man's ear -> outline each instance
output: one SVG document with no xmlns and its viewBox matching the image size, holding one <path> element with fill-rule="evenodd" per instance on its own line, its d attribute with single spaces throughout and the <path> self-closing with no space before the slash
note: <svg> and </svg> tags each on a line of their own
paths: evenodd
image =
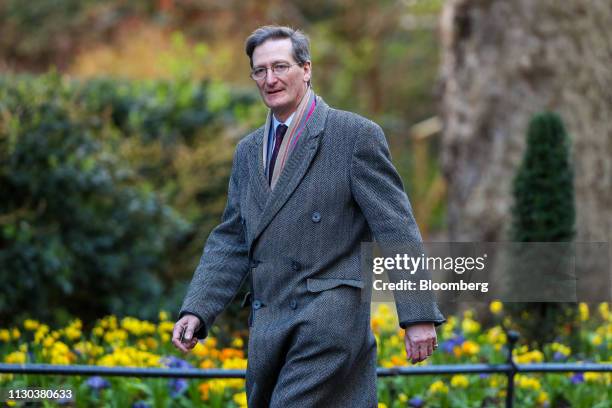
<svg viewBox="0 0 612 408">
<path fill-rule="evenodd" d="M 304 72 L 304 82 L 308 82 L 311 78 L 312 73 L 311 69 L 312 69 L 311 61 L 309 60 L 305 62 L 304 62 L 303 66 Z"/>
</svg>

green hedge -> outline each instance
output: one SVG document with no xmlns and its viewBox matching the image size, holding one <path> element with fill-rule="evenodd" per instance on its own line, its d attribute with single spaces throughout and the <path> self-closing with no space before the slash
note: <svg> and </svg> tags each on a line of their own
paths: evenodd
<svg viewBox="0 0 612 408">
<path fill-rule="evenodd" d="M 219 221 L 223 208 L 233 149 L 239 135 L 254 125 L 260 109 L 255 94 L 232 92 L 221 83 L 151 81 L 134 82 L 109 79 L 78 81 L 50 73 L 43 76 L 0 76 L 0 284 L 3 288 L 0 298 L 0 320 L 12 321 L 25 314 L 43 319 L 63 320 L 67 314 L 75 314 L 87 319 L 110 313 L 152 317 L 161 307 L 174 308 L 182 294 L 181 286 L 174 289 L 175 296 L 163 296 L 174 284 L 190 278 L 210 228 Z"/>
</svg>

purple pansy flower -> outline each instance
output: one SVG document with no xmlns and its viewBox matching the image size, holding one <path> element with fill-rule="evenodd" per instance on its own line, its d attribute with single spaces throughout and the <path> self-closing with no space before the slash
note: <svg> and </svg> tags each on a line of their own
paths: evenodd
<svg viewBox="0 0 612 408">
<path fill-rule="evenodd" d="M 412 398 L 408 401 L 408 406 L 412 408 L 419 408 L 423 407 L 425 402 L 423 398 L 417 396 Z"/>
<path fill-rule="evenodd" d="M 180 378 L 173 378 L 169 380 L 168 385 L 170 392 L 171 397 L 175 398 L 176 397 L 183 393 L 187 388 L 188 384 L 186 379 Z"/>
<path fill-rule="evenodd" d="M 571 383 L 574 384 L 580 384 L 580 383 L 584 382 L 584 374 L 582 373 L 574 373 L 574 374 L 570 379 Z"/>
<path fill-rule="evenodd" d="M 102 377 L 98 376 L 94 376 L 89 378 L 86 382 L 87 385 L 92 389 L 97 391 L 102 389 L 107 388 L 111 385 L 110 384 L 107 380 Z"/>
<path fill-rule="evenodd" d="M 447 340 L 443 342 L 442 341 L 441 347 L 444 352 L 449 354 L 453 352 L 454 344 L 452 340 Z"/>
<path fill-rule="evenodd" d="M 163 364 L 170 368 L 188 369 L 193 367 L 191 364 L 186 361 L 174 356 L 163 357 L 162 362 Z"/>
<path fill-rule="evenodd" d="M 191 364 L 184 360 L 174 356 L 167 356 L 162 359 L 162 363 L 168 368 L 183 369 L 190 369 L 194 367 Z M 187 380 L 182 378 L 178 378 L 169 380 L 168 385 L 170 390 L 170 394 L 173 398 L 178 396 L 185 391 L 188 385 Z"/>
<path fill-rule="evenodd" d="M 443 351 L 450 354 L 453 353 L 453 349 L 457 346 L 461 346 L 464 342 L 465 341 L 465 337 L 461 334 L 455 334 L 453 337 L 443 342 L 442 341 L 441 347 Z"/>
</svg>

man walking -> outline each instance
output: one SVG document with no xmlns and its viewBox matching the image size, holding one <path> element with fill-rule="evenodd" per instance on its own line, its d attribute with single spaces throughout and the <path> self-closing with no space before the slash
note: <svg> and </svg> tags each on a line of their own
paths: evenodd
<svg viewBox="0 0 612 408">
<path fill-rule="evenodd" d="M 252 77 L 269 112 L 265 125 L 242 139 L 236 148 L 229 186 L 227 205 L 221 223 L 211 233 L 181 309 L 173 334 L 173 343 L 184 353 L 194 347 L 198 339 L 205 338 L 214 320 L 234 297 L 244 281 L 249 280 L 251 291 L 246 300 L 251 306 L 246 387 L 249 407 L 376 407 L 376 343 L 370 327 L 370 303 L 362 300 L 362 291 L 366 283 L 360 274 L 360 244 L 373 238 L 382 245 L 399 245 L 420 242 L 421 238 L 399 176 L 392 164 L 384 134 L 378 125 L 353 113 L 332 109 L 310 87 L 312 71 L 308 39 L 298 30 L 277 26 L 265 26 L 256 30 L 246 41 L 246 52 L 250 60 Z M 405 344 L 408 358 L 414 362 L 426 359 L 437 346 L 434 325 L 442 323 L 444 319 L 432 298 L 427 302 L 397 302 L 398 317 L 406 332 Z"/>
</svg>

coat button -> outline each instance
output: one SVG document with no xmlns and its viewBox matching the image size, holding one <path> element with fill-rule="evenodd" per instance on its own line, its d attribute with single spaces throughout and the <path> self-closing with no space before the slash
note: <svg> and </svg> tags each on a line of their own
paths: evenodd
<svg viewBox="0 0 612 408">
<path fill-rule="evenodd" d="M 313 222 L 317 223 L 321 220 L 321 216 L 319 212 L 313 212 L 311 218 Z"/>
<path fill-rule="evenodd" d="M 290 303 L 290 305 L 291 309 L 295 310 L 297 307 L 297 301 L 294 299 L 292 299 Z"/>
<path fill-rule="evenodd" d="M 292 269 L 295 271 L 299 271 L 301 267 L 301 265 L 296 261 L 292 261 Z"/>
<path fill-rule="evenodd" d="M 261 301 L 257 300 L 254 300 L 252 304 L 253 308 L 257 310 L 257 309 L 261 308 L 262 304 L 261 305 Z"/>
</svg>

